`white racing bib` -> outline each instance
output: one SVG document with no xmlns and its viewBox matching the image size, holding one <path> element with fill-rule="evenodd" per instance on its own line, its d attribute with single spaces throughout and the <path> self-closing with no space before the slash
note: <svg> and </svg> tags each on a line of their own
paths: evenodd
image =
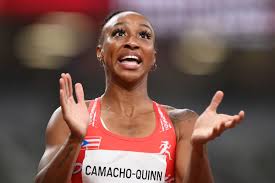
<svg viewBox="0 0 275 183">
<path fill-rule="evenodd" d="M 164 155 L 153 153 L 134 152 L 128 151 L 122 151 L 100 150 L 86 150 L 85 157 L 83 161 L 82 170 L 82 177 L 83 183 L 147 183 L 164 183 L 166 168 L 166 156 Z"/>
</svg>

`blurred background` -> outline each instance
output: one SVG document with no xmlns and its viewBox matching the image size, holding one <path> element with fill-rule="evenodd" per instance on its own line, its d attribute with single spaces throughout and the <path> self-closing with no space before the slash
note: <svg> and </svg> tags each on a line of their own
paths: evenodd
<svg viewBox="0 0 275 183">
<path fill-rule="evenodd" d="M 236 113 L 240 110 L 245 110 L 246 118 L 242 124 L 224 134 L 209 144 L 209 156 L 215 179 L 217 183 L 270 183 L 275 181 L 275 120 L 275 0 L 175 0 L 171 1 L 163 0 L 141 0 L 137 1 L 119 0 L 8 0 L 0 0 L 0 114 L 1 118 L 0 129 L 0 175 L 2 183 L 27 183 L 32 182 L 40 159 L 44 151 L 44 133 L 49 119 L 54 110 L 59 106 L 58 86 L 58 80 L 62 72 L 70 72 L 75 82 L 81 82 L 84 86 L 86 99 L 90 99 L 100 96 L 104 91 L 104 72 L 96 58 L 95 52 L 98 36 L 104 17 L 111 12 L 119 10 L 135 10 L 147 16 L 152 23 L 157 34 L 157 70 L 151 73 L 149 81 L 149 92 L 151 97 L 158 102 L 180 108 L 190 108 L 200 114 L 209 103 L 216 90 L 223 90 L 226 96 L 218 111 L 230 114 Z"/>
</svg>

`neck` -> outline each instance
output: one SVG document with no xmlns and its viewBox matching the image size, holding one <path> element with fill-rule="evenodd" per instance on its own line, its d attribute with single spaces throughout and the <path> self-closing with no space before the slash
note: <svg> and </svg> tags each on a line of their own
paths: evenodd
<svg viewBox="0 0 275 183">
<path fill-rule="evenodd" d="M 106 110 L 109 109 L 114 112 L 119 112 L 120 114 L 124 114 L 128 116 L 132 116 L 137 112 L 135 111 L 142 110 L 140 106 L 146 106 L 147 103 L 150 107 L 152 104 L 152 102 L 148 95 L 147 90 L 147 78 L 143 78 L 145 79 L 137 84 L 133 85 L 133 87 L 124 87 L 116 83 L 107 81 L 106 85 L 106 89 L 104 94 L 102 97 L 102 108 Z"/>
</svg>

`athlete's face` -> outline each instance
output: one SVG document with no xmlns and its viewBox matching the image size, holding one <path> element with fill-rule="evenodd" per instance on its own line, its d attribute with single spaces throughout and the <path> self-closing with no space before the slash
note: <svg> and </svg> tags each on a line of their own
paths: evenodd
<svg viewBox="0 0 275 183">
<path fill-rule="evenodd" d="M 151 69 L 155 62 L 155 54 L 156 54 L 154 45 L 155 35 L 153 29 L 151 25 L 145 17 L 137 13 L 133 12 L 124 12 L 115 16 L 109 20 L 103 29 L 103 39 L 102 44 L 98 46 L 97 51 L 97 56 L 102 58 L 104 62 L 105 70 L 106 68 L 107 77 L 115 77 L 120 79 L 124 81 L 135 81 L 146 76 Z"/>
</svg>

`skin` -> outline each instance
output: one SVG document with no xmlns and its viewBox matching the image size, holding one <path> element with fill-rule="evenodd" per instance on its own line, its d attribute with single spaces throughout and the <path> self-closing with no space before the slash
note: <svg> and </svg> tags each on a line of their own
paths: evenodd
<svg viewBox="0 0 275 183">
<path fill-rule="evenodd" d="M 98 45 L 96 52 L 98 58 L 103 62 L 106 76 L 106 89 L 101 101 L 101 117 L 105 123 L 106 127 L 113 133 L 129 137 L 145 137 L 152 133 L 155 127 L 155 117 L 152 102 L 147 93 L 147 82 L 148 74 L 155 62 L 156 51 L 154 46 L 155 34 L 151 25 L 147 19 L 142 15 L 135 12 L 124 12 L 115 16 L 104 26 L 102 31 L 103 37 L 102 43 Z M 36 182 L 48 182 L 52 183 L 57 182 L 69 182 L 72 174 L 73 164 L 75 162 L 80 149 L 80 145 L 87 132 L 89 117 L 87 106 L 89 102 L 84 100 L 84 93 L 81 83 L 76 83 L 74 89 L 73 88 L 71 75 L 63 73 L 59 81 L 60 85 L 60 101 L 61 107 L 56 110 L 49 121 L 46 132 L 46 147 L 45 152 L 41 159 L 36 177 Z M 174 125 L 177 138 L 177 147 L 175 167 L 176 179 L 177 183 L 213 182 L 213 177 L 209 164 L 206 149 L 206 143 L 221 135 L 224 131 L 231 128 L 240 123 L 244 116 L 244 112 L 242 111 L 235 115 L 219 114 L 216 111 L 223 98 L 223 91 L 217 91 L 208 107 L 200 116 L 188 109 L 178 109 L 168 106 L 164 106 L 168 113 Z M 137 68 L 126 68 L 120 64 L 119 58 L 126 54 L 135 54 L 139 56 L 142 61 Z M 78 99 L 74 100 L 73 94 L 74 90 Z M 124 30 L 117 33 L 117 29 Z"/>
</svg>

